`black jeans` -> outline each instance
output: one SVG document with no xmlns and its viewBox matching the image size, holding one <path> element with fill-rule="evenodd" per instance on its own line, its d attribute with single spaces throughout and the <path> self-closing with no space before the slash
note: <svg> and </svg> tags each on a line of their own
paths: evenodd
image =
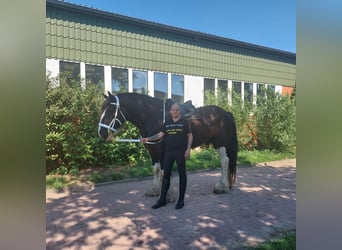
<svg viewBox="0 0 342 250">
<path fill-rule="evenodd" d="M 175 150 L 166 150 L 164 156 L 164 171 L 162 188 L 161 195 L 160 199 L 162 200 L 166 198 L 166 195 L 170 185 L 170 182 L 171 174 L 174 162 L 176 162 L 179 176 L 179 200 L 183 201 L 185 193 L 187 181 L 186 168 L 186 161 L 184 156 L 185 150 L 183 149 L 177 149 Z"/>
</svg>

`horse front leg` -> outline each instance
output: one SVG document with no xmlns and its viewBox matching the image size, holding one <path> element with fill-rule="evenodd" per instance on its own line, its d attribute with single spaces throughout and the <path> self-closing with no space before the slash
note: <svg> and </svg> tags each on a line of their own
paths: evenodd
<svg viewBox="0 0 342 250">
<path fill-rule="evenodd" d="M 145 192 L 145 196 L 153 197 L 155 196 L 159 196 L 160 194 L 162 182 L 163 174 L 161 168 L 160 163 L 155 163 L 153 166 L 153 185 L 149 190 Z"/>
<path fill-rule="evenodd" d="M 173 178 L 171 173 L 170 181 L 170 185 L 166 198 L 168 202 L 175 202 L 177 197 L 178 197 L 178 192 L 175 187 L 173 183 Z"/>
<path fill-rule="evenodd" d="M 214 186 L 214 190 L 213 192 L 217 194 L 226 193 L 227 193 L 229 189 L 228 178 L 228 171 L 229 159 L 226 153 L 226 149 L 225 147 L 221 147 L 217 149 L 218 155 L 219 153 L 221 168 L 221 180 Z"/>
</svg>

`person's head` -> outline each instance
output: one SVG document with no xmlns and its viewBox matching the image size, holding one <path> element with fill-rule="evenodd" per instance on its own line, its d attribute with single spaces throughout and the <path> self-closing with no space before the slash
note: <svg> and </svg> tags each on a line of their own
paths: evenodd
<svg viewBox="0 0 342 250">
<path fill-rule="evenodd" d="M 180 115 L 180 107 L 178 103 L 175 103 L 171 106 L 170 113 L 173 119 L 174 118 L 178 118 Z"/>
</svg>

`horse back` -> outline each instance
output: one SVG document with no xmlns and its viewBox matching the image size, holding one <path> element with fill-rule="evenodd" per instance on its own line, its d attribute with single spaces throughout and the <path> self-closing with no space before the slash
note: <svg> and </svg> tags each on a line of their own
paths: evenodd
<svg viewBox="0 0 342 250">
<path fill-rule="evenodd" d="M 197 108 L 195 112 L 189 119 L 193 135 L 193 147 L 199 146 L 203 144 L 207 145 L 212 144 L 216 148 L 222 146 L 228 147 L 230 141 L 236 137 L 236 131 L 235 120 L 233 114 L 217 106 L 213 105 L 206 106 Z"/>
</svg>

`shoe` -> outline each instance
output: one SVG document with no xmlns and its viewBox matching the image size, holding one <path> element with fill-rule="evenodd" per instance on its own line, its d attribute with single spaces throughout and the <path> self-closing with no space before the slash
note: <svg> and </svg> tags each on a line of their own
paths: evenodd
<svg viewBox="0 0 342 250">
<path fill-rule="evenodd" d="M 158 201 L 154 206 L 153 204 L 152 209 L 157 209 L 163 206 L 166 206 L 167 202 L 164 200 L 162 201 L 158 200 Z"/>
<path fill-rule="evenodd" d="M 184 207 L 184 201 L 178 201 L 175 207 L 176 210 L 180 209 Z"/>
</svg>

